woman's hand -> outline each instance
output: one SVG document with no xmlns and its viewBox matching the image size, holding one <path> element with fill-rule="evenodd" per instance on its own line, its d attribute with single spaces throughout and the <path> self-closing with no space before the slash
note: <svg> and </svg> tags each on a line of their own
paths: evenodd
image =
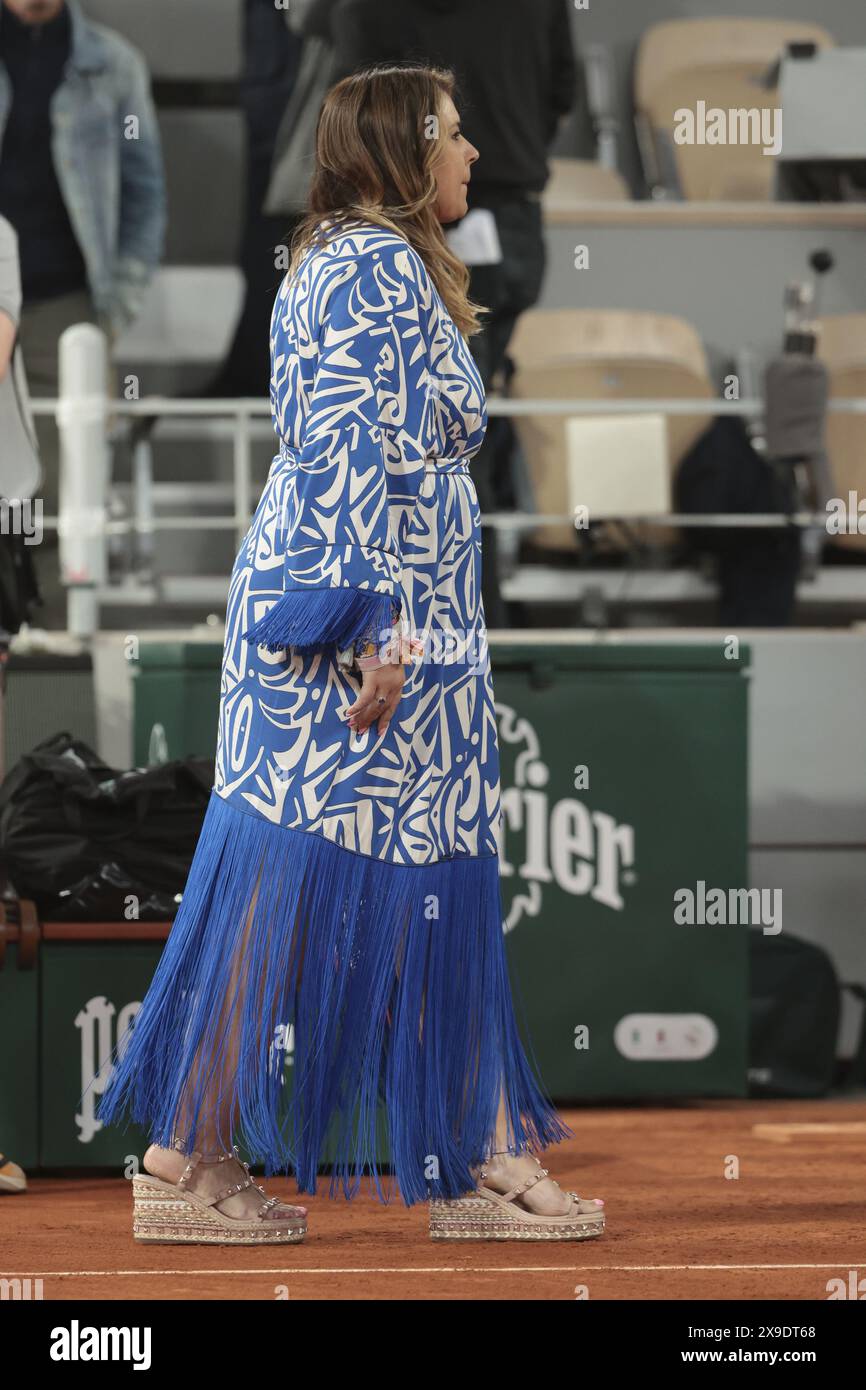
<svg viewBox="0 0 866 1390">
<path fill-rule="evenodd" d="M 364 731 L 377 721 L 377 733 L 381 735 L 385 732 L 401 697 L 405 676 L 405 666 L 389 663 L 363 671 L 361 693 L 358 699 L 346 712 L 348 726 L 358 732 Z M 380 696 L 384 702 L 380 703 Z"/>
</svg>

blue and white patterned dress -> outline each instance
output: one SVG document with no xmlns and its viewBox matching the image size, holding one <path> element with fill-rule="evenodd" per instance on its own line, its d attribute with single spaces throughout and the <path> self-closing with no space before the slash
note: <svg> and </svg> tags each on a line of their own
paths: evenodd
<svg viewBox="0 0 866 1390">
<path fill-rule="evenodd" d="M 483 387 L 473 361 L 415 249 L 392 231 L 359 222 L 332 226 L 278 291 L 271 323 L 271 401 L 280 447 L 231 576 L 227 611 L 215 785 L 182 903 L 156 974 L 99 1108 L 100 1118 L 113 1122 L 124 1107 L 162 1143 L 178 1131 L 192 1143 L 219 1086 L 233 1105 L 246 1148 L 269 1172 L 293 1166 L 302 1190 L 314 1191 L 317 1165 L 326 1151 L 347 1196 L 367 1164 L 379 1183 L 381 1124 L 404 1201 L 461 1194 L 473 1185 L 470 1170 L 493 1135 L 500 1096 L 505 1095 L 515 1145 L 544 1145 L 567 1134 L 537 1083 L 515 1028 L 502 936 L 498 849 L 500 794 L 496 719 L 480 592 L 479 506 L 467 463 L 482 442 L 487 418 Z M 394 617 L 425 642 L 424 660 L 407 667 L 402 696 L 385 734 L 350 731 L 341 713 L 359 697 L 356 645 L 390 629 Z"/>
</svg>

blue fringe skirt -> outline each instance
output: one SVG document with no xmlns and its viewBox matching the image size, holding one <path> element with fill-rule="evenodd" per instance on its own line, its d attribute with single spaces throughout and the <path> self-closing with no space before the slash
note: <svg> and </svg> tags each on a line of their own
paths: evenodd
<svg viewBox="0 0 866 1390">
<path fill-rule="evenodd" d="M 402 865 L 356 852 L 316 833 L 294 830 L 238 808 L 213 791 L 178 914 L 142 1007 L 115 1051 L 113 1070 L 96 1114 L 108 1125 L 128 1116 L 163 1147 L 180 1137 L 187 1152 L 242 1142 L 253 1163 L 273 1172 L 294 1170 L 300 1191 L 313 1193 L 326 1149 L 333 1160 L 331 1192 L 354 1196 L 366 1169 L 382 1201 L 392 1194 L 379 1159 L 383 1118 L 391 1169 L 406 1205 L 434 1197 L 456 1197 L 475 1186 L 470 1170 L 492 1145 L 500 1103 L 505 1103 L 510 1149 L 542 1148 L 569 1135 L 540 1086 L 517 1032 L 505 954 L 497 855 L 459 855 L 428 864 Z"/>
</svg>

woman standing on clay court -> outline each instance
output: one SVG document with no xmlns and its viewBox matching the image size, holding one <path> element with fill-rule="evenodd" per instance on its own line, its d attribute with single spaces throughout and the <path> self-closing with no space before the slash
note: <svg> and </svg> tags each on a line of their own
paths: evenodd
<svg viewBox="0 0 866 1390">
<path fill-rule="evenodd" d="M 271 401 L 280 447 L 230 578 L 215 783 L 178 915 L 131 1034 L 125 1038 L 98 1113 L 109 1124 L 127 1112 L 153 1140 L 135 1185 L 134 1230 L 139 1240 L 244 1243 L 299 1241 L 306 1231 L 306 1209 L 267 1198 L 234 1148 L 236 1135 L 267 1175 L 292 1167 L 301 1191 L 315 1192 L 317 1167 L 327 1153 L 334 1163 L 331 1190 L 355 1195 L 365 1166 L 384 1200 L 377 1134 L 384 1113 L 390 1162 L 405 1203 L 430 1199 L 432 1236 L 583 1239 L 603 1231 L 602 1203 L 563 1192 L 530 1153 L 568 1135 L 528 1064 L 515 1024 L 504 951 L 497 848 L 501 797 L 496 722 L 481 600 L 479 507 L 467 463 L 481 444 L 487 420 L 483 388 L 465 339 L 477 330 L 479 309 L 467 300 L 468 273 L 449 249 L 441 227 L 466 215 L 470 168 L 479 155 L 461 133 L 451 74 L 421 67 L 387 67 L 354 74 L 330 90 L 320 116 L 309 215 L 295 236 L 292 263 L 278 292 L 271 324 Z"/>
</svg>

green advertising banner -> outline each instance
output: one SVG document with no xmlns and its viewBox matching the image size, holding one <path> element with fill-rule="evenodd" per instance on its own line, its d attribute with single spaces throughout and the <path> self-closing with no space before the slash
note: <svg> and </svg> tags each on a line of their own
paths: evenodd
<svg viewBox="0 0 866 1390">
<path fill-rule="evenodd" d="M 501 868 L 508 950 L 536 1057 L 549 1091 L 560 1101 L 600 1097 L 746 1095 L 748 1007 L 748 924 L 678 923 L 674 912 L 685 891 L 701 902 L 699 884 L 726 892 L 747 887 L 747 654 L 733 655 L 723 643 L 678 645 L 589 643 L 584 640 L 547 646 L 508 644 L 494 649 L 494 679 L 500 739 L 503 798 Z"/>
<path fill-rule="evenodd" d="M 94 1113 L 108 1079 L 111 1050 L 137 1012 L 158 961 L 164 942 L 99 939 L 74 940 L 75 924 L 63 925 L 67 940 L 42 940 L 42 1032 L 40 1106 L 40 1154 L 42 1167 L 121 1166 L 129 1156 L 142 1155 L 148 1142 L 139 1127 L 105 1129 Z M 111 931 L 110 923 L 104 930 L 107 938 Z"/>
</svg>

